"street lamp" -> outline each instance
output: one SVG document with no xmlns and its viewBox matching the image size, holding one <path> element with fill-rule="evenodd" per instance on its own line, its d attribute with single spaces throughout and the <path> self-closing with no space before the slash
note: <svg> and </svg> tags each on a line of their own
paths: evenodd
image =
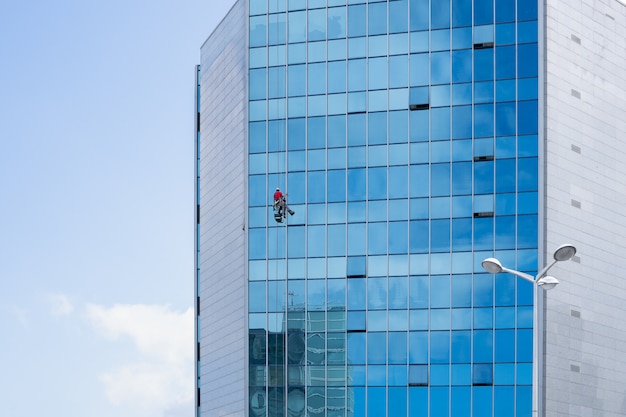
<svg viewBox="0 0 626 417">
<path fill-rule="evenodd" d="M 536 289 L 538 286 L 544 290 L 550 290 L 560 283 L 555 277 L 545 275 L 549 269 L 558 262 L 570 260 L 576 254 L 576 248 L 570 244 L 563 244 L 556 249 L 553 255 L 553 261 L 538 272 L 535 278 L 531 275 L 515 270 L 504 267 L 498 259 L 494 258 L 488 258 L 482 261 L 482 267 L 491 274 L 508 273 L 515 275 L 535 284 L 533 287 L 534 302 L 533 307 L 533 378 L 532 401 L 532 413 L 533 417 L 538 416 L 539 402 L 539 371 L 538 373 L 540 340 L 537 327 L 538 323 L 538 293 Z"/>
<path fill-rule="evenodd" d="M 554 260 L 550 264 L 546 266 L 534 277 L 528 274 L 515 270 L 510 269 L 503 266 L 497 258 L 488 258 L 482 261 L 483 268 L 489 273 L 496 274 L 504 272 L 513 274 L 533 283 L 535 283 L 543 289 L 546 290 L 550 290 L 560 283 L 555 277 L 545 275 L 551 267 L 555 265 L 557 262 L 566 261 L 572 258 L 576 252 L 576 248 L 570 244 L 565 244 L 558 247 L 555 251 L 553 255 Z"/>
</svg>

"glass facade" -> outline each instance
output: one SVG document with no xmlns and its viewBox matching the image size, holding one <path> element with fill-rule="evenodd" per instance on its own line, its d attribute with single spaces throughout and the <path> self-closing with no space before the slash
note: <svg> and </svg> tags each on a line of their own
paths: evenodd
<svg viewBox="0 0 626 417">
<path fill-rule="evenodd" d="M 538 228 L 538 51 L 537 2 L 506 0 L 249 0 L 248 231 L 249 415 L 255 417 L 403 417 L 525 417 L 531 415 L 533 340 L 533 286 L 510 275 L 496 277 L 483 271 L 481 260 L 495 256 L 507 265 L 532 274 L 537 268 Z M 271 205 L 274 187 L 288 191 L 289 205 L 297 213 L 282 224 L 274 222 Z"/>
</svg>

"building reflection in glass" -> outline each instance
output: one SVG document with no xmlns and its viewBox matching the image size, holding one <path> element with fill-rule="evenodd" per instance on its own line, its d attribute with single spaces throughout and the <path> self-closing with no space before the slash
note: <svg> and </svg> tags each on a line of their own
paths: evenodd
<svg viewBox="0 0 626 417">
<path fill-rule="evenodd" d="M 306 311 L 304 306 L 288 305 L 286 313 L 268 314 L 266 319 L 274 321 L 264 328 L 250 328 L 249 333 L 249 379 L 250 417 L 350 417 L 353 400 L 347 388 L 348 382 L 346 359 L 346 315 L 344 306 L 333 307 L 327 311 Z"/>
</svg>

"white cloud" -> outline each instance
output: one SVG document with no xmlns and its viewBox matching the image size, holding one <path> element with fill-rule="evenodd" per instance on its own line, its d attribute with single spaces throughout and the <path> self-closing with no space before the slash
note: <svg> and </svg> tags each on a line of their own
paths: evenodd
<svg viewBox="0 0 626 417">
<path fill-rule="evenodd" d="M 49 294 L 48 297 L 52 314 L 56 316 L 63 316 L 71 314 L 74 310 L 73 306 L 66 295 L 60 294 Z"/>
<path fill-rule="evenodd" d="M 170 410 L 181 410 L 176 416 L 192 415 L 194 398 L 193 371 L 194 346 L 193 341 L 193 309 L 189 308 L 184 312 L 172 311 L 169 306 L 151 305 L 116 305 L 110 308 L 96 305 L 87 305 L 87 314 L 93 325 L 113 341 L 130 337 L 137 351 L 143 356 L 135 363 L 125 364 L 101 374 L 100 379 L 104 384 L 107 397 L 112 404 L 122 407 L 130 407 L 151 416 L 173 416 Z"/>
</svg>

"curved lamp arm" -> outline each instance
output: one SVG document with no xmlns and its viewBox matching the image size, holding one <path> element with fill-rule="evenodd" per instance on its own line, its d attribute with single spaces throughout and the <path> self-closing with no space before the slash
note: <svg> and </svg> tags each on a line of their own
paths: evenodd
<svg viewBox="0 0 626 417">
<path fill-rule="evenodd" d="M 538 273 L 536 277 L 538 279 L 539 279 L 545 275 L 551 267 L 555 265 L 555 264 L 560 261 L 556 260 L 553 260 L 551 263 L 546 266 L 540 271 Z"/>
<path fill-rule="evenodd" d="M 534 277 L 528 274 L 518 271 L 509 269 L 505 267 L 502 267 L 502 272 L 506 272 L 520 277 L 534 284 L 536 282 L 535 281 Z"/>
</svg>

